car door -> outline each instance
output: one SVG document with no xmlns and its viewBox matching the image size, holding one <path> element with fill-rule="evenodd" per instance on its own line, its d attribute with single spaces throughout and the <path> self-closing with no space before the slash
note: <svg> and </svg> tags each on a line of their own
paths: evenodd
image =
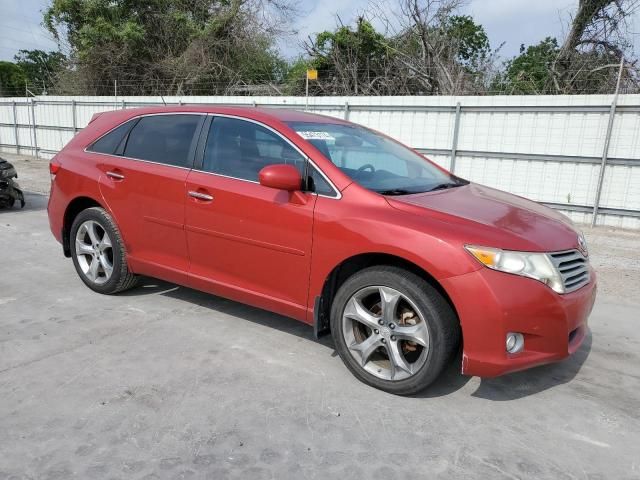
<svg viewBox="0 0 640 480">
<path fill-rule="evenodd" d="M 263 186 L 258 183 L 258 173 L 265 165 L 289 163 L 303 171 L 307 160 L 296 148 L 272 129 L 248 120 L 221 116 L 215 116 L 208 127 L 201 160 L 189 174 L 187 180 L 188 197 L 185 212 L 186 233 L 190 257 L 190 275 L 195 287 L 298 318 L 304 318 L 307 298 L 312 240 L 313 212 L 317 196 L 312 193 L 296 192 L 292 193 Z"/>
<path fill-rule="evenodd" d="M 134 120 L 130 130 L 119 144 L 114 155 L 103 155 L 98 163 L 102 173 L 99 183 L 102 196 L 120 229 L 124 239 L 131 268 L 137 272 L 177 281 L 182 278 L 174 275 L 182 271 L 186 278 L 189 263 L 184 226 L 185 182 L 193 161 L 197 134 L 206 116 L 190 114 L 147 115 Z"/>
</svg>

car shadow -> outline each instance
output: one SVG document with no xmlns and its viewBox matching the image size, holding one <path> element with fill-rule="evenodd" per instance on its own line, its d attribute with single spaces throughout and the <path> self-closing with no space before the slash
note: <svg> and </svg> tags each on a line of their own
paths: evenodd
<svg viewBox="0 0 640 480">
<path fill-rule="evenodd" d="M 580 349 L 568 358 L 562 361 L 533 368 L 524 371 L 508 374 L 494 378 L 484 378 L 480 380 L 480 385 L 471 395 L 475 397 L 493 401 L 504 401 L 515 400 L 530 396 L 569 382 L 576 377 L 588 357 L 591 350 L 592 340 L 591 332 L 589 331 Z M 455 358 L 436 381 L 427 389 L 415 396 L 421 398 L 433 398 L 447 395 L 458 390 L 468 383 L 473 377 L 460 374 L 461 356 L 461 350 Z"/>
<path fill-rule="evenodd" d="M 476 397 L 496 401 L 502 401 L 515 400 L 532 395 L 569 382 L 574 379 L 581 369 L 590 354 L 592 345 L 592 338 L 591 331 L 588 331 L 583 343 L 578 351 L 568 358 L 562 361 L 537 367 L 527 370 L 493 378 L 482 379 L 479 388 L 472 394 Z"/>
<path fill-rule="evenodd" d="M 25 205 L 22 209 L 18 201 L 13 207 L 9 208 L 0 208 L 0 215 L 8 213 L 15 213 L 33 211 L 39 211 L 47 209 L 48 195 L 30 192 L 24 192 L 25 201 Z"/>
<path fill-rule="evenodd" d="M 315 339 L 312 328 L 306 324 L 284 316 L 211 294 L 148 277 L 144 277 L 137 288 L 117 294 L 121 296 L 162 295 L 202 307 L 213 311 L 230 315 L 292 335 L 321 344 L 330 349 L 333 355 L 337 355 L 334 350 L 332 341 L 330 336 L 323 336 L 319 340 Z"/>
<path fill-rule="evenodd" d="M 308 325 L 293 319 L 210 294 L 144 276 L 140 284 L 137 288 L 118 294 L 122 296 L 161 295 L 166 296 L 218 312 L 230 315 L 323 345 L 333 357 L 337 356 L 330 334 L 317 339 L 313 336 L 313 329 Z M 564 361 L 494 378 L 481 379 L 478 388 L 471 394 L 474 397 L 495 401 L 504 401 L 515 400 L 532 395 L 569 382 L 577 375 L 590 353 L 592 341 L 591 332 L 588 332 L 583 344 L 576 353 Z M 414 398 L 433 398 L 447 396 L 463 388 L 473 377 L 462 375 L 460 369 L 462 354 L 461 349 L 445 370 L 432 385 L 424 391 L 414 395 Z"/>
</svg>

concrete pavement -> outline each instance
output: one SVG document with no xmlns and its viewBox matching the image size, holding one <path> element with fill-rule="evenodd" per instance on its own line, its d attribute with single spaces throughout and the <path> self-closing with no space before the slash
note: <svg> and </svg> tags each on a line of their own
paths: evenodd
<svg viewBox="0 0 640 480">
<path fill-rule="evenodd" d="M 367 387 L 351 376 L 335 353 L 330 340 L 314 341 L 310 328 L 292 320 L 223 299 L 151 279 L 135 290 L 116 296 L 99 296 L 84 286 L 48 230 L 44 196 L 28 195 L 27 209 L 0 212 L 0 478 L 86 479 L 221 478 L 329 479 L 526 478 L 539 479 L 640 478 L 640 286 L 634 266 L 623 281 L 613 274 L 603 276 L 605 294 L 600 295 L 591 318 L 592 332 L 582 349 L 568 361 L 492 380 L 461 377 L 455 364 L 430 390 L 414 398 L 395 397 Z M 638 260 L 638 235 L 629 236 L 631 260 Z M 594 263 L 607 261 L 594 245 Z"/>
</svg>

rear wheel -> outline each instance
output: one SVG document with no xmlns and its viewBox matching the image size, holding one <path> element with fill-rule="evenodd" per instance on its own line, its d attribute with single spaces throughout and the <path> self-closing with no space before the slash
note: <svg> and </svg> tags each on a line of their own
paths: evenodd
<svg viewBox="0 0 640 480">
<path fill-rule="evenodd" d="M 416 393 L 425 388 L 437 378 L 456 349 L 459 339 L 459 326 L 455 313 L 441 294 L 422 278 L 408 271 L 392 266 L 370 267 L 353 275 L 341 286 L 333 302 L 331 316 L 331 330 L 337 350 L 345 364 L 356 377 L 374 387 L 394 394 L 407 395 Z"/>
<path fill-rule="evenodd" d="M 105 294 L 111 294 L 126 290 L 136 285 L 137 277 L 129 271 L 126 261 L 126 253 L 120 233 L 112 218 L 104 209 L 97 207 L 91 207 L 79 213 L 72 224 L 70 238 L 70 248 L 74 265 L 79 276 L 88 287 L 97 292 Z"/>
</svg>

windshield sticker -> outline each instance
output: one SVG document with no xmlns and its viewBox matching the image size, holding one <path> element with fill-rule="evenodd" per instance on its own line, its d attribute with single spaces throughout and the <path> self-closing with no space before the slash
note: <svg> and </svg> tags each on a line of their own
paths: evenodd
<svg viewBox="0 0 640 480">
<path fill-rule="evenodd" d="M 303 138 L 309 140 L 317 139 L 318 140 L 336 140 L 329 133 L 321 131 L 298 131 L 297 133 Z"/>
</svg>

